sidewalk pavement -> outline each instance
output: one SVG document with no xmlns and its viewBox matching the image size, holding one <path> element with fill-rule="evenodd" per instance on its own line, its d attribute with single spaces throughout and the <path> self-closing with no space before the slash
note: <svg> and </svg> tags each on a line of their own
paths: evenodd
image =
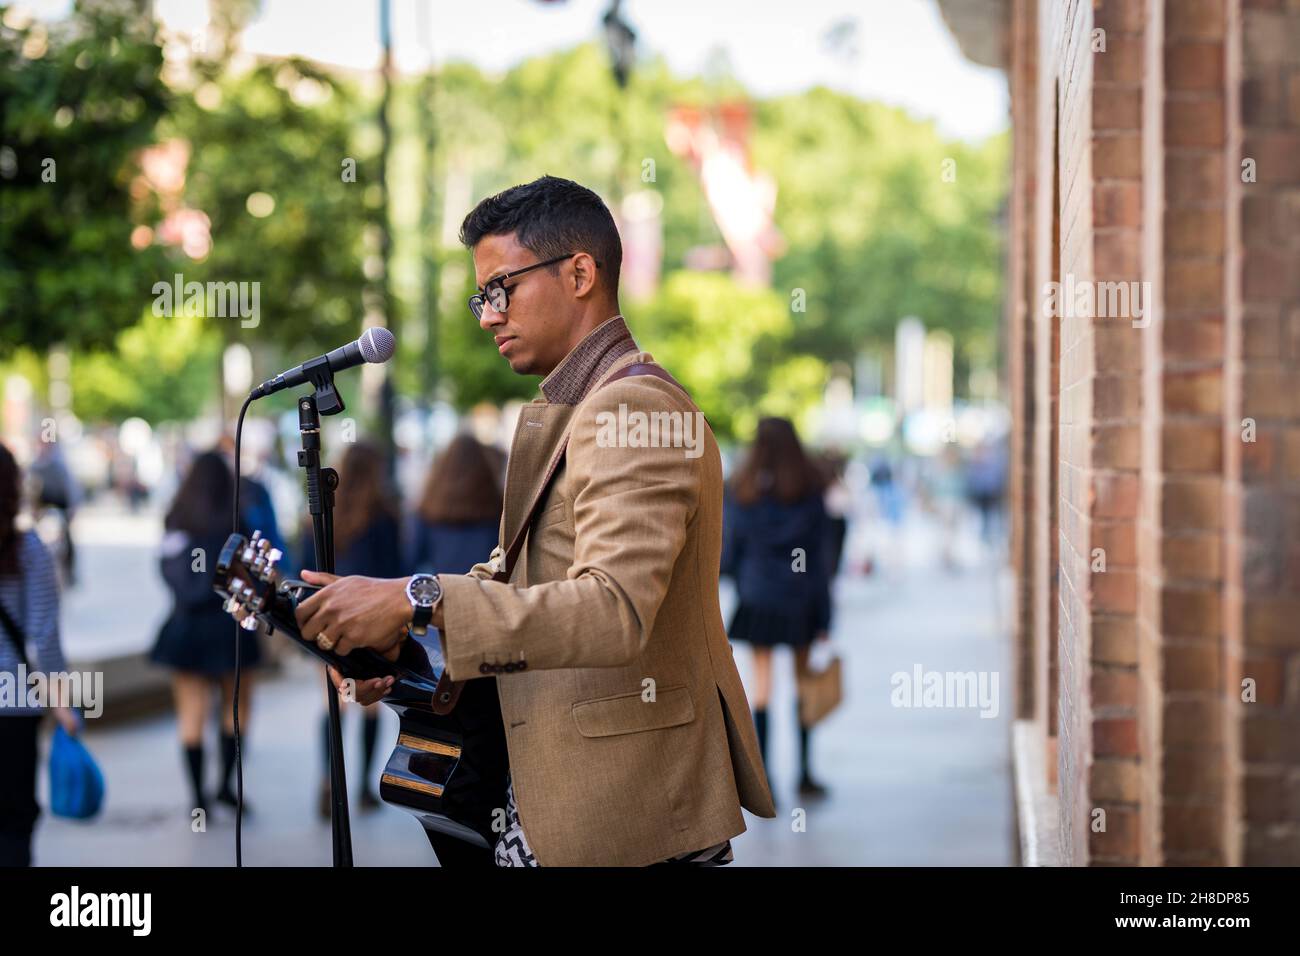
<svg viewBox="0 0 1300 956">
<path fill-rule="evenodd" d="M 946 865 L 1009 865 L 1013 854 L 1010 742 L 1013 694 L 1005 609 L 1000 607 L 999 561 L 984 554 L 969 532 L 959 535 L 960 570 L 944 572 L 937 561 L 941 530 L 917 518 L 910 519 L 892 553 L 878 551 L 878 571 L 870 577 L 840 577 L 832 641 L 845 661 L 845 703 L 812 733 L 812 771 L 831 791 L 822 801 L 801 801 L 795 793 L 797 745 L 792 658 L 782 650 L 775 657 L 769 762 L 779 814 L 773 821 L 747 816 L 748 831 L 732 842 L 739 866 Z M 157 716 L 99 728 L 92 723 L 85 737 L 106 775 L 107 801 L 99 820 L 84 825 L 44 815 L 37 829 L 35 855 L 38 865 L 233 865 L 234 819 L 219 806 L 211 811 L 205 832 L 193 833 L 182 759 L 172 716 Z M 329 866 L 331 859 L 330 826 L 315 815 L 321 766 L 319 719 L 325 708 L 323 675 L 310 660 L 294 657 L 283 673 L 257 686 L 244 740 L 245 795 L 253 811 L 243 821 L 244 864 Z M 360 710 L 353 706 L 344 717 L 355 864 L 433 866 L 435 860 L 419 825 L 404 812 L 386 806 L 365 816 L 359 811 Z M 978 708 L 904 708 L 891 705 L 892 677 L 922 671 L 983 673 L 998 678 L 997 714 L 981 718 Z M 380 743 L 373 772 L 377 776 L 396 735 L 397 717 L 381 707 Z M 749 649 L 737 644 L 736 661 L 748 685 Z M 217 745 L 208 741 L 210 790 L 217 774 Z M 724 613 L 729 615 L 730 595 L 724 587 Z M 47 805 L 43 773 L 40 800 Z"/>
</svg>

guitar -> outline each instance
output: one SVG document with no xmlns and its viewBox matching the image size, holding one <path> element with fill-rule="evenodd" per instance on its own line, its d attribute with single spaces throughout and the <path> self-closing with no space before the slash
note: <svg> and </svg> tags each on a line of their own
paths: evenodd
<svg viewBox="0 0 1300 956">
<path fill-rule="evenodd" d="M 398 741 L 381 777 L 380 798 L 413 814 L 426 829 L 491 849 L 498 835 L 492 828 L 493 813 L 506 805 L 507 751 L 495 680 L 451 681 L 447 675 L 437 632 L 431 627 L 425 637 L 410 636 L 402 644 L 398 658 L 392 662 L 369 648 L 359 648 L 341 656 L 301 637 L 294 613 L 299 603 L 321 588 L 302 581 L 284 578 L 275 566 L 283 555 L 255 530 L 251 540 L 238 533 L 229 536 L 216 563 L 214 590 L 225 599 L 224 608 L 246 629 L 279 634 L 349 678 L 359 681 L 391 676 L 396 680 L 382 701 L 400 716 Z"/>
</svg>

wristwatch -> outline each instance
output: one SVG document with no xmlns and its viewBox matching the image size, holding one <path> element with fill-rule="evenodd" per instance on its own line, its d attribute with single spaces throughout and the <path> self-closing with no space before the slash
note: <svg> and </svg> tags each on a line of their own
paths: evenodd
<svg viewBox="0 0 1300 956">
<path fill-rule="evenodd" d="M 411 632 L 418 636 L 423 636 L 426 632 L 432 616 L 433 609 L 442 596 L 442 588 L 437 578 L 433 574 L 420 573 L 412 576 L 406 587 L 405 593 L 413 608 Z"/>
</svg>

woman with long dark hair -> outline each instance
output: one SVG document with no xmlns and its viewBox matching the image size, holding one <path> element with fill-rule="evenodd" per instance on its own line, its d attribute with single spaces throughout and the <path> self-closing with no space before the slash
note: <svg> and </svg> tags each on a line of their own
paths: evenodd
<svg viewBox="0 0 1300 956">
<path fill-rule="evenodd" d="M 0 672 L 8 676 L 25 703 L 28 684 L 17 679 L 21 668 L 50 675 L 66 671 L 59 635 L 59 591 L 55 562 L 34 530 L 19 530 L 15 522 L 21 510 L 23 476 L 10 450 L 0 443 Z M 38 732 L 41 716 L 40 707 L 0 707 L 0 867 L 25 867 L 30 865 L 32 836 L 40 811 L 35 795 L 38 763 Z M 68 734 L 79 733 L 79 721 L 67 706 L 56 706 L 53 713 Z"/>
<path fill-rule="evenodd" d="M 499 474 L 490 449 L 468 434 L 462 433 L 452 440 L 430 467 L 418 505 L 409 522 L 407 572 L 463 574 L 485 558 L 498 543 L 498 529 L 502 507 L 502 492 Z"/>
<path fill-rule="evenodd" d="M 791 422 L 782 418 L 765 418 L 759 421 L 755 442 L 730 482 L 724 510 L 724 541 L 721 571 L 735 580 L 739 600 L 729 628 L 730 639 L 750 643 L 754 652 L 754 685 L 751 695 L 756 730 L 766 766 L 772 648 L 783 645 L 793 648 L 797 675 L 806 675 L 812 641 L 827 638 L 830 625 L 830 564 L 827 553 L 829 524 L 824 504 L 825 475 L 805 453 Z M 820 796 L 826 789 L 812 778 L 809 762 L 810 729 L 799 723 L 800 794 Z"/>
<path fill-rule="evenodd" d="M 254 669 L 262 660 L 256 632 L 236 628 L 213 589 L 214 565 L 231 528 L 230 517 L 235 477 L 224 456 L 215 450 L 197 455 L 179 486 L 165 520 L 160 562 L 162 574 L 173 596 L 173 607 L 159 634 L 149 659 L 171 670 L 179 733 L 190 780 L 194 808 L 207 810 L 208 802 L 204 787 L 204 731 L 214 686 L 220 693 L 221 784 L 215 798 L 232 809 L 237 801 L 231 784 L 235 763 L 234 712 L 236 632 L 242 668 Z M 239 706 L 241 732 L 246 734 L 251 704 L 251 681 L 247 675 L 240 681 Z"/>
<path fill-rule="evenodd" d="M 387 477 L 386 458 L 377 445 L 365 440 L 348 446 L 338 466 L 339 481 L 334 514 L 335 574 L 391 578 L 400 577 L 410 572 L 403 568 L 399 529 L 400 511 Z M 379 704 L 363 706 L 362 733 L 363 753 L 361 803 L 362 810 L 371 810 L 379 806 L 371 771 L 377 744 Z M 318 814 L 324 818 L 330 817 L 328 715 L 321 722 L 324 768 L 319 791 Z M 316 569 L 316 561 L 312 526 L 309 521 L 303 528 L 304 568 Z"/>
</svg>

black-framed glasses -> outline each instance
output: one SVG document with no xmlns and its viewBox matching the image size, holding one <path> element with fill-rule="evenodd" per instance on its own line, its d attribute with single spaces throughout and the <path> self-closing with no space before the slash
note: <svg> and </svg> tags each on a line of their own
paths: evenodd
<svg viewBox="0 0 1300 956">
<path fill-rule="evenodd" d="M 560 262 L 573 257 L 577 253 L 569 253 L 527 266 L 517 270 L 494 277 L 476 294 L 470 297 L 468 301 L 470 310 L 476 320 L 480 321 L 485 301 L 498 313 L 506 312 L 509 305 L 509 292 L 504 285 L 506 281 L 520 276 L 533 270 Z"/>
</svg>

